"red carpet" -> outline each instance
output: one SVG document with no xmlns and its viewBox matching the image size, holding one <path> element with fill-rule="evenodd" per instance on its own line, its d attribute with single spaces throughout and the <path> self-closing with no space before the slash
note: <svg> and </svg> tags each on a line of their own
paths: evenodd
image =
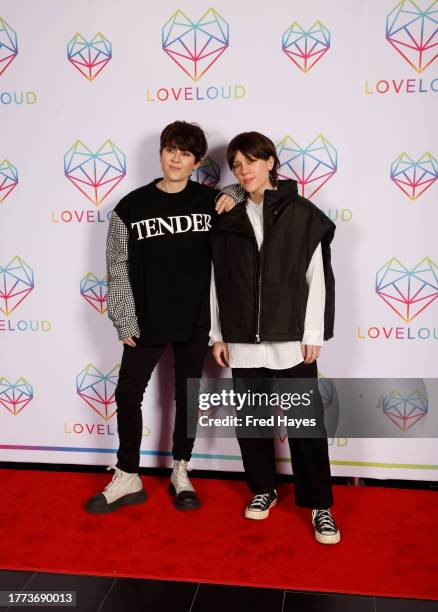
<svg viewBox="0 0 438 612">
<path fill-rule="evenodd" d="M 8 569 L 165 579 L 398 597 L 438 599 L 438 496 L 436 492 L 365 487 L 335 487 L 334 514 L 341 528 L 342 540 L 339 545 L 325 546 L 314 542 L 308 511 L 294 507 L 291 485 L 279 486 L 280 501 L 268 520 L 257 522 L 244 519 L 241 514 L 248 495 L 244 482 L 199 479 L 195 482 L 204 507 L 197 511 L 181 512 L 174 509 L 167 494 L 167 479 L 143 477 L 149 499 L 145 504 L 124 508 L 113 514 L 96 516 L 85 513 L 81 505 L 87 497 L 102 489 L 108 479 L 107 475 L 96 474 L 1 470 L 2 502 L 0 506 L 0 568 Z"/>
</svg>

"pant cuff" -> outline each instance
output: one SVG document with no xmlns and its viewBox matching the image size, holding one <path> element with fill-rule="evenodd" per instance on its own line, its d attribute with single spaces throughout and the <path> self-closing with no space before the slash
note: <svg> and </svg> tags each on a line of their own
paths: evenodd
<svg viewBox="0 0 438 612">
<path fill-rule="evenodd" d="M 139 472 L 139 466 L 137 467 L 127 466 L 117 462 L 116 467 L 125 472 L 128 473 L 134 474 L 138 474 Z"/>
</svg>

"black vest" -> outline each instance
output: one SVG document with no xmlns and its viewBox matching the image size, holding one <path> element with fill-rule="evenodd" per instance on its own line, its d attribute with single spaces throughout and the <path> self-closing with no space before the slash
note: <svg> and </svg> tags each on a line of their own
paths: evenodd
<svg viewBox="0 0 438 612">
<path fill-rule="evenodd" d="M 330 244 L 334 236 L 336 226 L 322 211 L 309 201 L 298 195 L 296 181 L 279 181 L 279 189 L 265 191 L 263 210 L 264 232 L 263 246 L 259 252 L 253 229 L 246 212 L 246 202 L 240 204 L 229 213 L 219 219 L 212 233 L 212 255 L 214 266 L 222 335 L 225 342 L 253 343 L 267 341 L 300 341 L 303 335 L 308 292 L 306 272 L 315 249 L 321 243 L 324 267 L 326 294 L 324 320 L 324 339 L 328 341 L 333 335 L 335 304 L 335 282 L 331 264 Z"/>
</svg>

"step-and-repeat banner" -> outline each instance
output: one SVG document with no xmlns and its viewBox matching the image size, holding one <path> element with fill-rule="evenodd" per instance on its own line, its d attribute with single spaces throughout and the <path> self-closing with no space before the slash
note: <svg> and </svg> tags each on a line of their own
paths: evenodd
<svg viewBox="0 0 438 612">
<path fill-rule="evenodd" d="M 313 200 L 337 225 L 332 257 L 337 284 L 335 337 L 323 347 L 318 367 L 327 384 L 327 409 L 334 402 L 330 378 L 380 377 L 381 384 L 367 406 L 400 435 L 395 439 L 329 439 L 333 475 L 434 479 L 438 473 L 438 446 L 435 439 L 417 439 L 414 432 L 438 409 L 425 379 L 437 376 L 438 304 L 437 200 L 438 2 L 429 0 L 350 0 L 279 2 L 210 0 L 213 4 L 184 0 L 180 3 L 104 0 L 60 3 L 56 0 L 2 0 L 0 19 L 0 459 L 13 461 L 113 464 L 118 443 L 114 396 L 122 349 L 106 313 L 105 243 L 109 215 L 122 195 L 160 175 L 158 144 L 162 127 L 177 119 L 199 123 L 208 133 L 209 153 L 194 179 L 213 186 L 234 182 L 225 162 L 226 143 L 238 132 L 255 129 L 269 135 L 278 147 L 281 177 L 297 179 L 300 193 Z M 142 466 L 169 465 L 173 404 L 171 352 L 166 352 L 145 394 Z M 238 447 L 234 439 L 197 440 L 192 466 L 207 469 L 242 470 Z M 278 439 L 279 470 L 290 471 L 288 445 Z M 223 376 L 209 355 L 205 367 L 206 376 Z"/>
</svg>

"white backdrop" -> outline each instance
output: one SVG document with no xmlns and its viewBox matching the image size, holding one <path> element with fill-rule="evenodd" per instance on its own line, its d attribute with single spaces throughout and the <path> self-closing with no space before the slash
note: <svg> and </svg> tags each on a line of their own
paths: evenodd
<svg viewBox="0 0 438 612">
<path fill-rule="evenodd" d="M 157 140 L 164 125 L 177 119 L 199 122 L 208 133 L 213 169 L 200 174 L 200 181 L 220 170 L 220 185 L 233 182 L 224 155 L 227 142 L 239 131 L 259 130 L 279 144 L 283 176 L 299 176 L 302 190 L 338 224 L 332 257 L 337 284 L 335 337 L 323 348 L 318 368 L 325 377 L 405 378 L 401 405 L 410 405 L 419 379 L 436 376 L 438 294 L 436 238 L 437 206 L 437 137 L 438 61 L 437 2 L 320 0 L 294 2 L 216 1 L 212 6 L 192 1 L 153 4 L 138 0 L 61 3 L 54 0 L 3 0 L 0 17 L 0 309 L 0 460 L 108 464 L 115 461 L 117 434 L 113 392 L 122 350 L 105 312 L 105 243 L 108 215 L 122 195 L 160 175 Z M 330 439 L 333 475 L 435 479 L 438 473 L 438 446 L 433 439 L 415 439 L 415 431 L 437 408 L 430 394 L 417 425 L 400 417 L 392 420 L 400 439 Z M 172 416 L 171 354 L 166 353 L 145 394 L 142 466 L 169 465 Z M 194 468 L 242 470 L 236 440 L 202 440 L 195 443 Z M 287 445 L 278 442 L 279 470 L 290 471 Z M 221 375 L 209 356 L 205 372 L 210 376 Z M 379 395 L 393 392 L 391 380 L 383 380 Z M 63 159 L 79 139 L 83 145 Z M 87 184 L 101 179 L 96 191 Z M 422 18 L 418 7 L 429 10 Z M 370 410 L 377 406 L 370 397 Z"/>
</svg>

